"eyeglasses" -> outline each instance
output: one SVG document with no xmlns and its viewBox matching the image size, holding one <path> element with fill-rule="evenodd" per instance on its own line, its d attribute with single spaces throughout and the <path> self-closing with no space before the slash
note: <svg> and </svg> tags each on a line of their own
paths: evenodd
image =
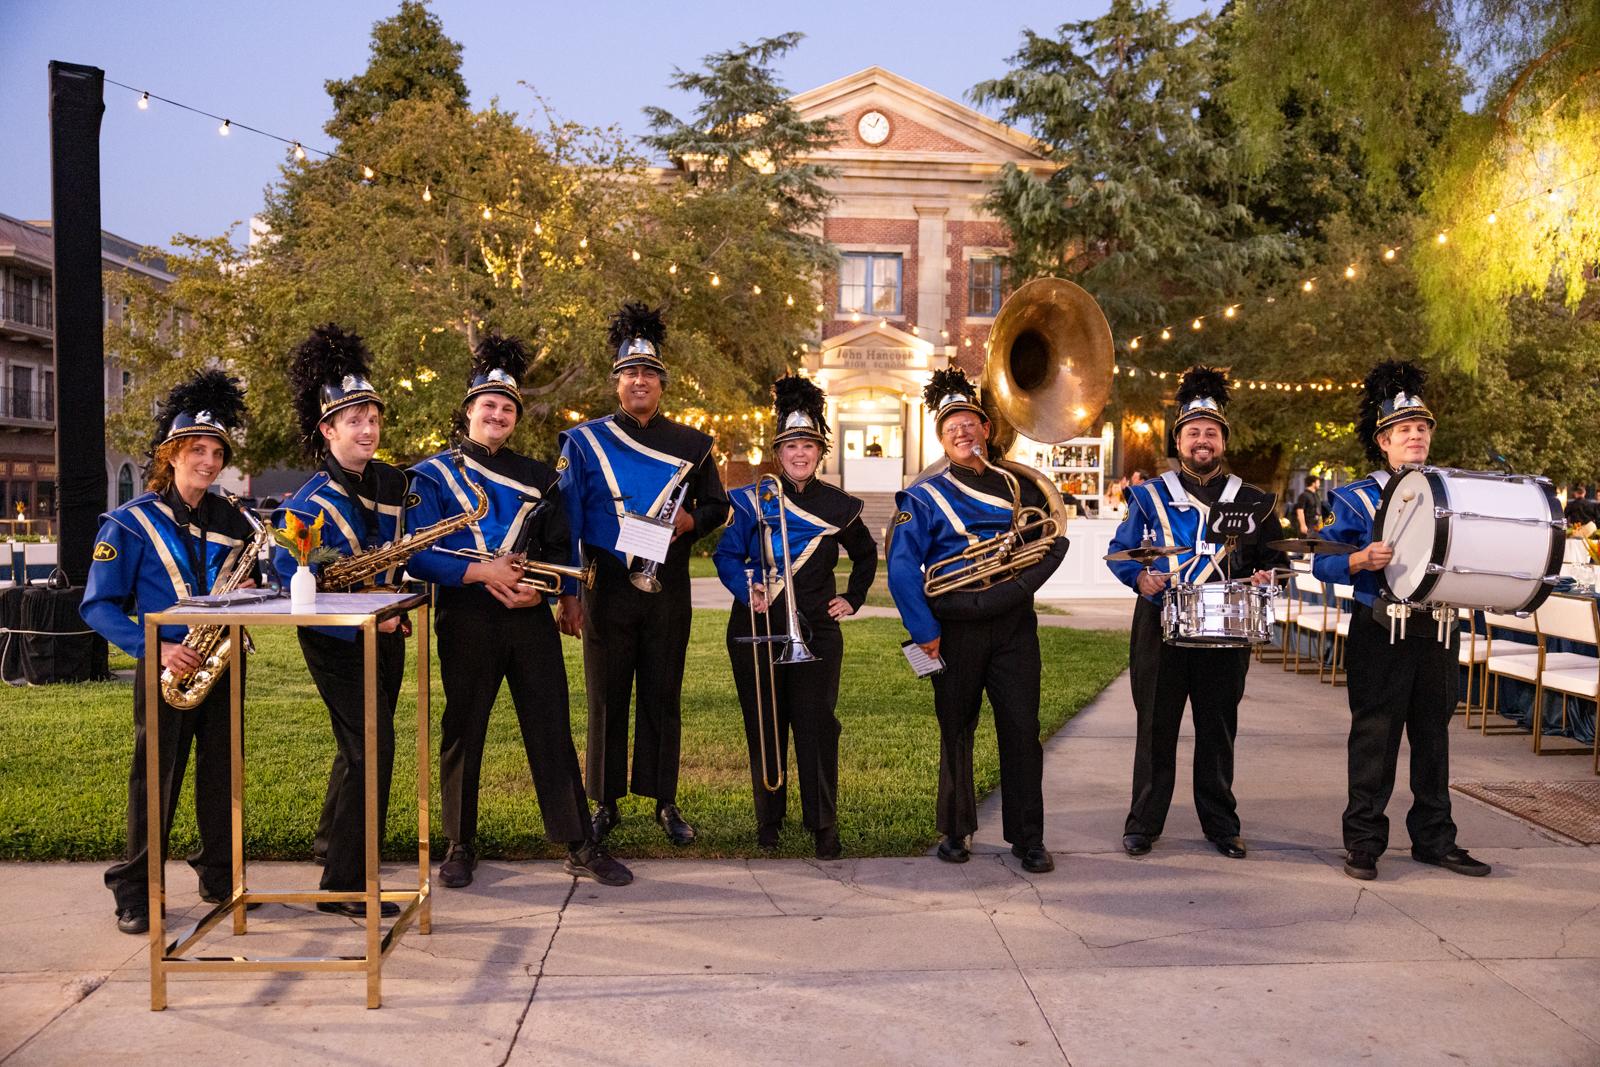
<svg viewBox="0 0 1600 1067">
<path fill-rule="evenodd" d="M 983 424 L 976 420 L 968 420 L 960 422 L 948 422 L 942 427 L 941 435 L 946 436 L 951 436 L 962 431 L 967 430 L 975 431 Z"/>
</svg>

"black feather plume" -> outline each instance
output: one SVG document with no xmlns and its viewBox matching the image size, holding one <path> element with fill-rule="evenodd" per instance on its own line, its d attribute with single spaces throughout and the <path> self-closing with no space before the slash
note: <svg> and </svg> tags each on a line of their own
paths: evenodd
<svg viewBox="0 0 1600 1067">
<path fill-rule="evenodd" d="M 823 391 L 807 378 L 797 375 L 788 375 L 775 381 L 773 385 L 774 405 L 778 428 L 781 432 L 789 415 L 798 410 L 812 419 L 824 436 L 830 433 L 825 419 L 826 397 Z"/>
<path fill-rule="evenodd" d="M 524 344 L 520 338 L 503 336 L 497 331 L 492 331 L 479 341 L 475 349 L 468 385 L 477 378 L 497 369 L 504 371 L 521 383 L 530 360 Z"/>
<path fill-rule="evenodd" d="M 221 370 L 213 369 L 202 372 L 173 388 L 159 410 L 157 420 L 157 433 L 152 443 L 151 452 L 166 439 L 177 416 L 185 413 L 193 415 L 203 411 L 209 412 L 213 420 L 229 430 L 235 429 L 242 423 L 245 412 L 244 395 L 238 385 L 239 379 L 229 376 Z"/>
<path fill-rule="evenodd" d="M 1180 409 L 1192 400 L 1202 397 L 1208 397 L 1216 401 L 1219 406 L 1225 407 L 1231 399 L 1231 395 L 1226 377 L 1213 367 L 1195 366 L 1186 371 L 1178 387 L 1175 399 Z"/>
<path fill-rule="evenodd" d="M 1402 392 L 1414 397 L 1419 397 L 1427 380 L 1427 372 L 1408 361 L 1387 360 L 1371 368 L 1363 382 L 1363 397 L 1360 403 L 1356 431 L 1370 462 L 1381 468 L 1387 465 L 1387 458 L 1376 440 L 1383 402 Z"/>
<path fill-rule="evenodd" d="M 924 402 L 929 410 L 936 413 L 941 400 L 953 394 L 960 394 L 977 403 L 977 389 L 958 367 L 945 370 L 934 371 L 930 381 L 923 391 Z"/>
<path fill-rule="evenodd" d="M 293 396 L 303 444 L 313 457 L 320 451 L 321 436 L 316 430 L 321 418 L 321 390 L 324 385 L 341 383 L 348 374 L 370 380 L 370 355 L 361 337 L 331 322 L 315 328 L 294 352 L 289 373 L 289 382 Z"/>
<path fill-rule="evenodd" d="M 665 341 L 666 329 L 659 309 L 652 310 L 641 302 L 628 302 L 610 320 L 608 342 L 614 351 L 631 339 L 641 338 L 649 342 L 659 350 Z"/>
</svg>

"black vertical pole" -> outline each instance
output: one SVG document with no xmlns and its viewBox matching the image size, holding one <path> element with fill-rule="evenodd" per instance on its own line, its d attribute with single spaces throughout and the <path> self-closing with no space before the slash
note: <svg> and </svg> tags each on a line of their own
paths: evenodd
<svg viewBox="0 0 1600 1067">
<path fill-rule="evenodd" d="M 61 567 L 73 586 L 86 584 L 99 518 L 108 505 L 105 439 L 104 356 L 99 131 L 103 110 L 104 71 L 93 67 L 55 61 L 49 63 L 52 191 L 52 230 L 54 245 L 55 403 Z"/>
</svg>

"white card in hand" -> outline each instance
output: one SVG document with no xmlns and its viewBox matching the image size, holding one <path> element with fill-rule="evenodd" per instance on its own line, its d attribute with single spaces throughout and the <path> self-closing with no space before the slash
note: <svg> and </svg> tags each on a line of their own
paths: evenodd
<svg viewBox="0 0 1600 1067">
<path fill-rule="evenodd" d="M 919 678 L 925 677 L 942 672 L 945 668 L 945 664 L 941 657 L 929 657 L 916 642 L 908 639 L 902 643 L 902 650 L 907 660 Z"/>
<path fill-rule="evenodd" d="M 616 546 L 617 551 L 661 564 L 665 562 L 675 528 L 672 524 L 628 511 L 622 518 Z"/>
</svg>

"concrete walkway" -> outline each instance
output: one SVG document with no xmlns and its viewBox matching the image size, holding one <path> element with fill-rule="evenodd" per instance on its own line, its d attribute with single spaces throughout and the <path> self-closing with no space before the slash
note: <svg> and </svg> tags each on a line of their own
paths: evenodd
<svg viewBox="0 0 1600 1067">
<path fill-rule="evenodd" d="M 431 937 L 408 936 L 385 975 L 383 1009 L 366 1011 L 362 981 L 338 976 L 175 977 L 165 1013 L 148 1011 L 147 942 L 115 932 L 99 864 L 0 864 L 0 1064 L 465 1064 L 1076 1064 L 1600 1064 L 1600 856 L 1457 796 L 1461 843 L 1496 866 L 1490 879 L 1467 879 L 1412 862 L 1406 849 L 1404 776 L 1390 809 L 1395 835 L 1376 882 L 1358 883 L 1342 874 L 1338 819 L 1344 803 L 1345 692 L 1256 664 L 1241 711 L 1236 785 L 1250 858 L 1228 861 L 1203 842 L 1188 794 L 1188 738 L 1181 752 L 1178 798 L 1154 853 L 1135 861 L 1118 848 L 1129 788 L 1133 718 L 1124 677 L 1049 742 L 1046 763 L 1047 839 L 1059 862 L 1054 874 L 1027 877 L 1000 842 L 997 802 L 986 803 L 973 862 L 953 867 L 930 857 L 835 861 L 636 862 L 636 884 L 617 890 L 571 880 L 553 863 L 485 863 L 469 891 L 440 890 Z M 1452 771 L 1458 779 L 1585 778 L 1588 760 L 1532 756 L 1526 735 L 1482 738 L 1456 723 Z M 354 923 L 301 908 L 270 904 L 251 916 L 251 956 L 360 950 Z M 252 881 L 264 887 L 314 884 L 309 865 L 253 864 Z M 191 873 L 176 863 L 169 870 L 178 912 L 197 911 Z M 212 951 L 244 951 L 232 937 L 216 936 Z"/>
</svg>

